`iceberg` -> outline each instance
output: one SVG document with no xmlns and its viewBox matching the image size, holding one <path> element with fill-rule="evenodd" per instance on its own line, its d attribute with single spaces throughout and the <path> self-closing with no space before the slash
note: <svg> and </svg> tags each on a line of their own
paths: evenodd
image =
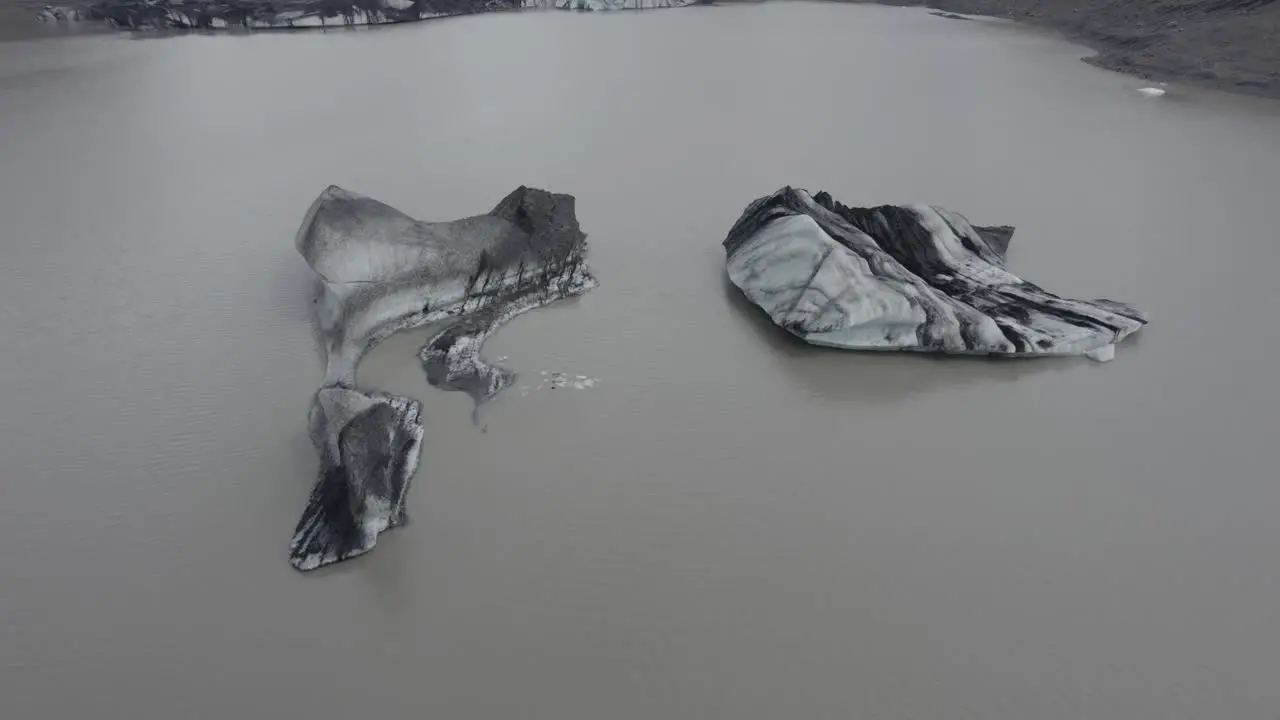
<svg viewBox="0 0 1280 720">
<path fill-rule="evenodd" d="M 581 295 L 598 284 L 585 263 L 586 237 L 579 228 L 573 196 L 519 187 L 488 213 L 449 222 L 424 223 L 376 200 L 331 185 L 311 204 L 297 233 L 296 247 L 319 280 L 315 322 L 327 353 L 325 376 L 310 409 L 309 433 L 321 459 L 319 475 L 290 545 L 291 564 L 305 571 L 369 552 L 382 532 L 405 523 L 404 499 L 417 466 L 423 433 L 418 401 L 357 388 L 356 369 L 367 350 L 397 331 L 430 325 L 436 331 L 419 354 L 430 385 L 469 393 L 478 406 L 512 383 L 514 372 L 489 365 L 480 354 L 484 340 L 502 324 L 520 314 L 566 297 Z"/>
<path fill-rule="evenodd" d="M 788 187 L 750 203 L 724 240 L 727 275 L 749 300 L 764 310 L 776 325 L 814 345 L 861 350 L 897 350 L 979 355 L 1018 356 L 1086 355 L 1099 361 L 1112 358 L 1115 344 L 1147 324 L 1146 314 L 1129 305 L 1111 300 L 1072 300 L 1055 295 L 1005 270 L 1005 256 L 1014 228 L 972 226 L 963 216 L 935 206 L 846 207 L 824 192 L 815 195 Z"/>
<path fill-rule="evenodd" d="M 310 570 L 370 551 L 382 532 L 406 523 L 404 500 L 417 467 L 423 435 L 419 402 L 406 398 L 333 386 L 320 389 L 311 409 L 310 435 L 321 457 L 319 476 L 295 532 L 290 549 L 292 564 L 300 570 Z"/>
<path fill-rule="evenodd" d="M 668 8 L 684 7 L 697 4 L 704 0 L 555 0 L 554 6 L 559 9 L 593 11 L 626 10 Z"/>
</svg>

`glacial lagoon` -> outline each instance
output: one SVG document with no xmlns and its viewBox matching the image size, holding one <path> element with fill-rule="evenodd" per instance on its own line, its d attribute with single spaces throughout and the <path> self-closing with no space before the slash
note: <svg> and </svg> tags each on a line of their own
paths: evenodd
<svg viewBox="0 0 1280 720">
<path fill-rule="evenodd" d="M 1270 717 L 1280 709 L 1277 543 L 1280 387 L 1272 378 L 1280 336 L 1273 276 L 1280 260 L 1273 208 L 1280 177 L 1280 104 L 1171 87 L 1160 99 L 1138 94 L 1147 83 L 1082 64 L 1084 48 L 1001 22 L 948 20 L 905 8 L 783 2 L 645 12 L 493 14 L 371 29 L 242 35 L 105 35 L 0 43 L 0 622 L 0 696 L 12 717 L 326 717 L 374 712 L 400 717 L 665 718 L 1169 719 Z M 431 221 L 483 213 L 518 184 L 574 194 L 598 289 L 514 319 L 486 347 L 522 375 L 471 422 L 471 398 L 429 388 L 416 355 L 424 334 L 396 335 L 365 358 L 360 382 L 423 401 L 424 443 L 405 528 L 383 535 L 375 553 L 303 576 L 289 568 L 287 543 L 317 471 L 305 416 L 325 367 L 311 318 L 312 276 L 292 242 L 308 204 L 332 183 Z M 1152 323 L 1106 365 L 1078 358 L 1025 362 L 837 352 L 802 345 L 772 324 L 726 280 L 721 242 L 747 202 L 789 184 L 864 204 L 927 202 L 1016 228 L 1009 269 L 1073 298 L 1120 297 L 1151 313 Z"/>
</svg>

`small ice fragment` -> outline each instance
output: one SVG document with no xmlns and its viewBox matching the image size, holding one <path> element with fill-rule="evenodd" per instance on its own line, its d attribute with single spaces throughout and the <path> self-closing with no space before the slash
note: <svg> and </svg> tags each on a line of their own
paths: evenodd
<svg viewBox="0 0 1280 720">
<path fill-rule="evenodd" d="M 543 376 L 544 376 L 548 375 L 548 372 L 544 370 L 539 373 Z"/>
<path fill-rule="evenodd" d="M 1137 92 L 1145 97 L 1159 97 L 1164 95 L 1166 91 L 1164 89 L 1152 87 L 1146 87 L 1137 89 Z"/>
<path fill-rule="evenodd" d="M 507 356 L 502 356 L 497 358 L 496 362 L 505 362 L 509 359 L 508 358 Z"/>
<path fill-rule="evenodd" d="M 1115 344 L 1110 344 L 1105 346 L 1086 352 L 1086 356 L 1093 360 L 1100 362 L 1106 362 L 1112 360 L 1115 355 Z"/>
<path fill-rule="evenodd" d="M 588 376 L 582 375 L 577 375 L 576 378 L 578 380 L 586 380 Z"/>
</svg>

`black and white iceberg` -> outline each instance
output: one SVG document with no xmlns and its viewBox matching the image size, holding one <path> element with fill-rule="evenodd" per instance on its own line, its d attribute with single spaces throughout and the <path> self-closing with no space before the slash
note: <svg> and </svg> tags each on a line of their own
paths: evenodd
<svg viewBox="0 0 1280 720">
<path fill-rule="evenodd" d="M 393 24 L 450 16 L 531 9 L 600 10 L 643 9 L 680 7 L 695 4 L 701 0 L 159 0 L 95 0 L 86 6 L 71 6 L 45 12 L 50 19 L 99 19 L 121 29 L 276 29 Z"/>
<path fill-rule="evenodd" d="M 724 240 L 728 278 L 779 326 L 815 345 L 864 350 L 898 350 L 983 355 L 1022 356 L 1087 355 L 1100 361 L 1112 358 L 1115 344 L 1147 323 L 1145 314 L 1129 305 L 1109 300 L 1070 300 L 1053 294 L 1005 270 L 1005 254 L 1014 228 L 972 226 L 963 216 L 935 206 L 846 207 L 824 192 L 814 195 L 788 187 L 751 203 Z"/>
<path fill-rule="evenodd" d="M 591 289 L 596 283 L 585 263 L 586 240 L 577 223 L 573 196 L 520 187 L 486 214 L 438 224 L 418 221 L 380 202 L 331 186 L 311 205 L 296 236 L 297 247 L 319 280 L 316 321 L 327 352 L 326 377 L 311 406 L 309 430 L 320 457 L 319 476 L 290 546 L 291 562 L 299 570 L 309 570 L 370 551 L 381 532 L 406 522 L 404 501 L 418 463 L 423 432 L 418 401 L 357 388 L 356 369 L 362 357 L 374 345 L 397 331 L 430 325 L 437 329 L 419 355 L 431 385 L 469 392 L 479 405 L 511 383 L 513 372 L 486 364 L 479 352 L 485 338 L 500 325 L 523 312 Z"/>
</svg>

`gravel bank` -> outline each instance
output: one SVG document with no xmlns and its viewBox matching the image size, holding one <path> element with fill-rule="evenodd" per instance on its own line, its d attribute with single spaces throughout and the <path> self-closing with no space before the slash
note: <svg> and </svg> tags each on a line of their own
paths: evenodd
<svg viewBox="0 0 1280 720">
<path fill-rule="evenodd" d="M 1100 54 L 1089 61 L 1099 66 L 1153 79 L 1183 82 L 1243 93 L 1280 98 L 1280 1 L 1271 0 L 929 0 L 924 2 L 879 0 L 882 4 L 926 6 L 948 12 L 999 17 L 1060 30 L 1070 38 L 1096 48 Z"/>
</svg>

